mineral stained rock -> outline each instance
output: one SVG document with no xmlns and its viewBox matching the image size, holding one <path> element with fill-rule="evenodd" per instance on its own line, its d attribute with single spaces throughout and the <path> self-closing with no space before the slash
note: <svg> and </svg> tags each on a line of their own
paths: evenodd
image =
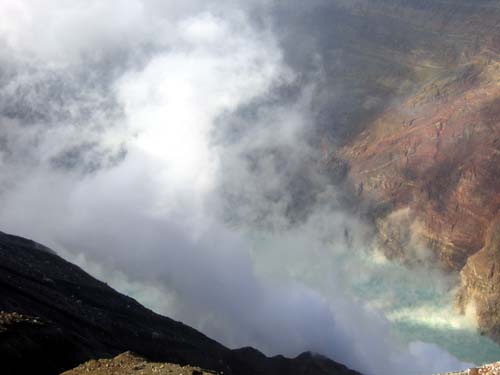
<svg viewBox="0 0 500 375">
<path fill-rule="evenodd" d="M 346 97 L 353 97 L 353 90 L 366 100 L 352 103 L 352 107 L 359 107 L 366 116 L 344 119 L 337 115 L 332 121 L 331 128 L 344 126 L 350 129 L 329 158 L 346 161 L 347 178 L 354 194 L 372 207 L 372 217 L 379 234 L 378 242 L 389 257 L 410 264 L 424 257 L 433 257 L 444 269 L 461 273 L 461 289 L 457 296 L 457 305 L 463 310 L 468 304 L 477 308 L 479 328 L 499 342 L 500 270 L 497 220 L 500 214 L 500 30 L 498 24 L 500 9 L 498 2 L 488 1 L 405 1 L 391 0 L 359 1 L 335 1 L 340 8 L 372 32 L 356 34 L 356 44 L 343 44 L 344 55 L 352 62 L 345 71 L 357 73 L 356 79 L 347 74 L 342 77 Z M 349 26 L 344 26 L 337 35 L 350 35 Z M 415 248 L 431 249 L 430 254 L 419 253 Z M 379 70 L 380 60 L 390 70 Z M 373 107 L 365 105 L 368 99 L 377 104 Z M 367 107 L 376 108 L 368 113 Z"/>
</svg>

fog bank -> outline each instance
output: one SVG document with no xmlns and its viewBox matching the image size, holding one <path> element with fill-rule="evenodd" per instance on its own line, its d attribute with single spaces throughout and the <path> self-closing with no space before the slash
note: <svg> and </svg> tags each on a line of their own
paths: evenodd
<svg viewBox="0 0 500 375">
<path fill-rule="evenodd" d="M 272 2 L 256 0 L 252 2 L 150 1 L 49 1 L 7 0 L 0 3 L 0 168 L 0 229 L 38 240 L 156 310 L 191 325 L 232 348 L 251 345 L 269 354 L 295 355 L 306 350 L 319 352 L 366 374 L 422 374 L 470 367 L 435 344 L 397 338 L 383 307 L 390 293 L 381 293 L 381 301 L 365 300 L 353 289 L 361 282 L 380 272 L 371 248 L 371 228 L 343 209 L 342 193 L 321 168 L 321 151 L 318 145 L 318 112 L 334 93 L 323 82 L 335 79 L 324 72 L 321 50 L 306 64 L 293 60 L 280 31 Z M 437 271 L 415 270 L 415 280 L 432 277 L 443 294 L 450 293 L 450 283 Z M 298 14 L 317 3 L 300 4 L 290 3 L 290 9 Z M 401 274 L 387 267 L 384 279 L 401 280 Z M 294 23 L 285 25 L 294 31 Z"/>
</svg>

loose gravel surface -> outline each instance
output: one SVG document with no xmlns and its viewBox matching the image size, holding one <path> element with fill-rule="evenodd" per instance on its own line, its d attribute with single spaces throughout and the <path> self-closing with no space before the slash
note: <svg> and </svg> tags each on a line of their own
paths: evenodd
<svg viewBox="0 0 500 375">
<path fill-rule="evenodd" d="M 176 365 L 176 364 L 150 362 L 141 357 L 130 352 L 126 352 L 112 359 L 91 360 L 72 370 L 63 373 L 62 375 L 115 375 L 209 375 L 220 374 L 218 373 L 204 370 L 197 367 Z"/>
</svg>

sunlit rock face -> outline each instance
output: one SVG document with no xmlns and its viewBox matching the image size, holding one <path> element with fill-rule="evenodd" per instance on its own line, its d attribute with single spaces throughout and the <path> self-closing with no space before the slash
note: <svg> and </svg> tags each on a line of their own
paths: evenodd
<svg viewBox="0 0 500 375">
<path fill-rule="evenodd" d="M 440 374 L 443 375 L 495 375 L 500 373 L 500 362 L 490 364 L 476 368 L 472 368 L 465 371 L 456 372 L 445 374 Z"/>
<path fill-rule="evenodd" d="M 498 150 L 500 143 L 500 84 L 500 66 L 497 62 L 489 64 L 479 62 L 460 69 L 457 76 L 439 78 L 426 84 L 415 94 L 394 106 L 389 106 L 383 114 L 342 150 L 343 157 L 351 161 L 351 175 L 360 195 L 385 203 L 394 209 L 410 207 L 422 224 L 420 228 L 422 235 L 436 252 L 443 265 L 450 269 L 461 270 L 468 257 L 482 248 L 489 223 L 497 213 L 500 201 L 500 160 Z"/>
<path fill-rule="evenodd" d="M 493 225 L 500 209 L 500 30 L 497 23 L 500 18 L 500 3 L 491 1 L 361 1 L 337 1 L 339 8 L 351 17 L 349 23 L 336 26 L 338 33 L 346 36 L 342 50 L 346 60 L 359 64 L 349 64 L 343 79 L 348 87 L 345 94 L 353 99 L 355 90 L 364 101 L 354 102 L 353 107 L 361 107 L 363 116 L 354 117 L 336 115 L 329 125 L 331 132 L 344 135 L 334 157 L 348 162 L 348 180 L 355 194 L 372 205 L 372 216 L 379 231 L 379 241 L 389 257 L 411 263 L 423 255 L 414 252 L 415 245 L 433 250 L 431 255 L 442 267 L 451 271 L 462 271 L 462 288 L 457 297 L 457 304 L 464 309 L 473 302 L 477 311 L 479 327 L 498 341 L 500 337 L 496 306 L 500 303 L 500 295 L 497 291 L 499 272 L 497 226 Z M 352 35 L 351 21 L 366 27 L 357 29 L 356 42 L 348 43 Z"/>
<path fill-rule="evenodd" d="M 466 264 L 461 273 L 462 286 L 457 296 L 457 306 L 464 312 L 470 304 L 475 307 L 479 325 L 483 332 L 487 333 L 497 341 L 500 341 L 500 308 L 499 304 L 500 296 L 500 275 L 499 271 L 500 263 L 500 217 L 497 217 L 492 223 L 488 230 L 484 247 L 479 251 L 468 259 Z"/>
</svg>

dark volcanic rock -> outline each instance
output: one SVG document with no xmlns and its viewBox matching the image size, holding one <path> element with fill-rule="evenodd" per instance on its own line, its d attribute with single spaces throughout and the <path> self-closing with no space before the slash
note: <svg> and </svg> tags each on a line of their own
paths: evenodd
<svg viewBox="0 0 500 375">
<path fill-rule="evenodd" d="M 120 294 L 105 284 L 93 278 L 76 266 L 66 261 L 32 241 L 0 233 L 0 336 L 0 358 L 2 374 L 11 375 L 35 373 L 40 375 L 61 373 L 91 359 L 112 357 L 129 350 L 154 361 L 196 366 L 229 374 L 357 374 L 343 366 L 320 356 L 304 354 L 294 359 L 279 357 L 268 358 L 256 350 L 244 349 L 232 351 L 184 324 L 159 315 L 145 308 L 132 299 Z"/>
</svg>

